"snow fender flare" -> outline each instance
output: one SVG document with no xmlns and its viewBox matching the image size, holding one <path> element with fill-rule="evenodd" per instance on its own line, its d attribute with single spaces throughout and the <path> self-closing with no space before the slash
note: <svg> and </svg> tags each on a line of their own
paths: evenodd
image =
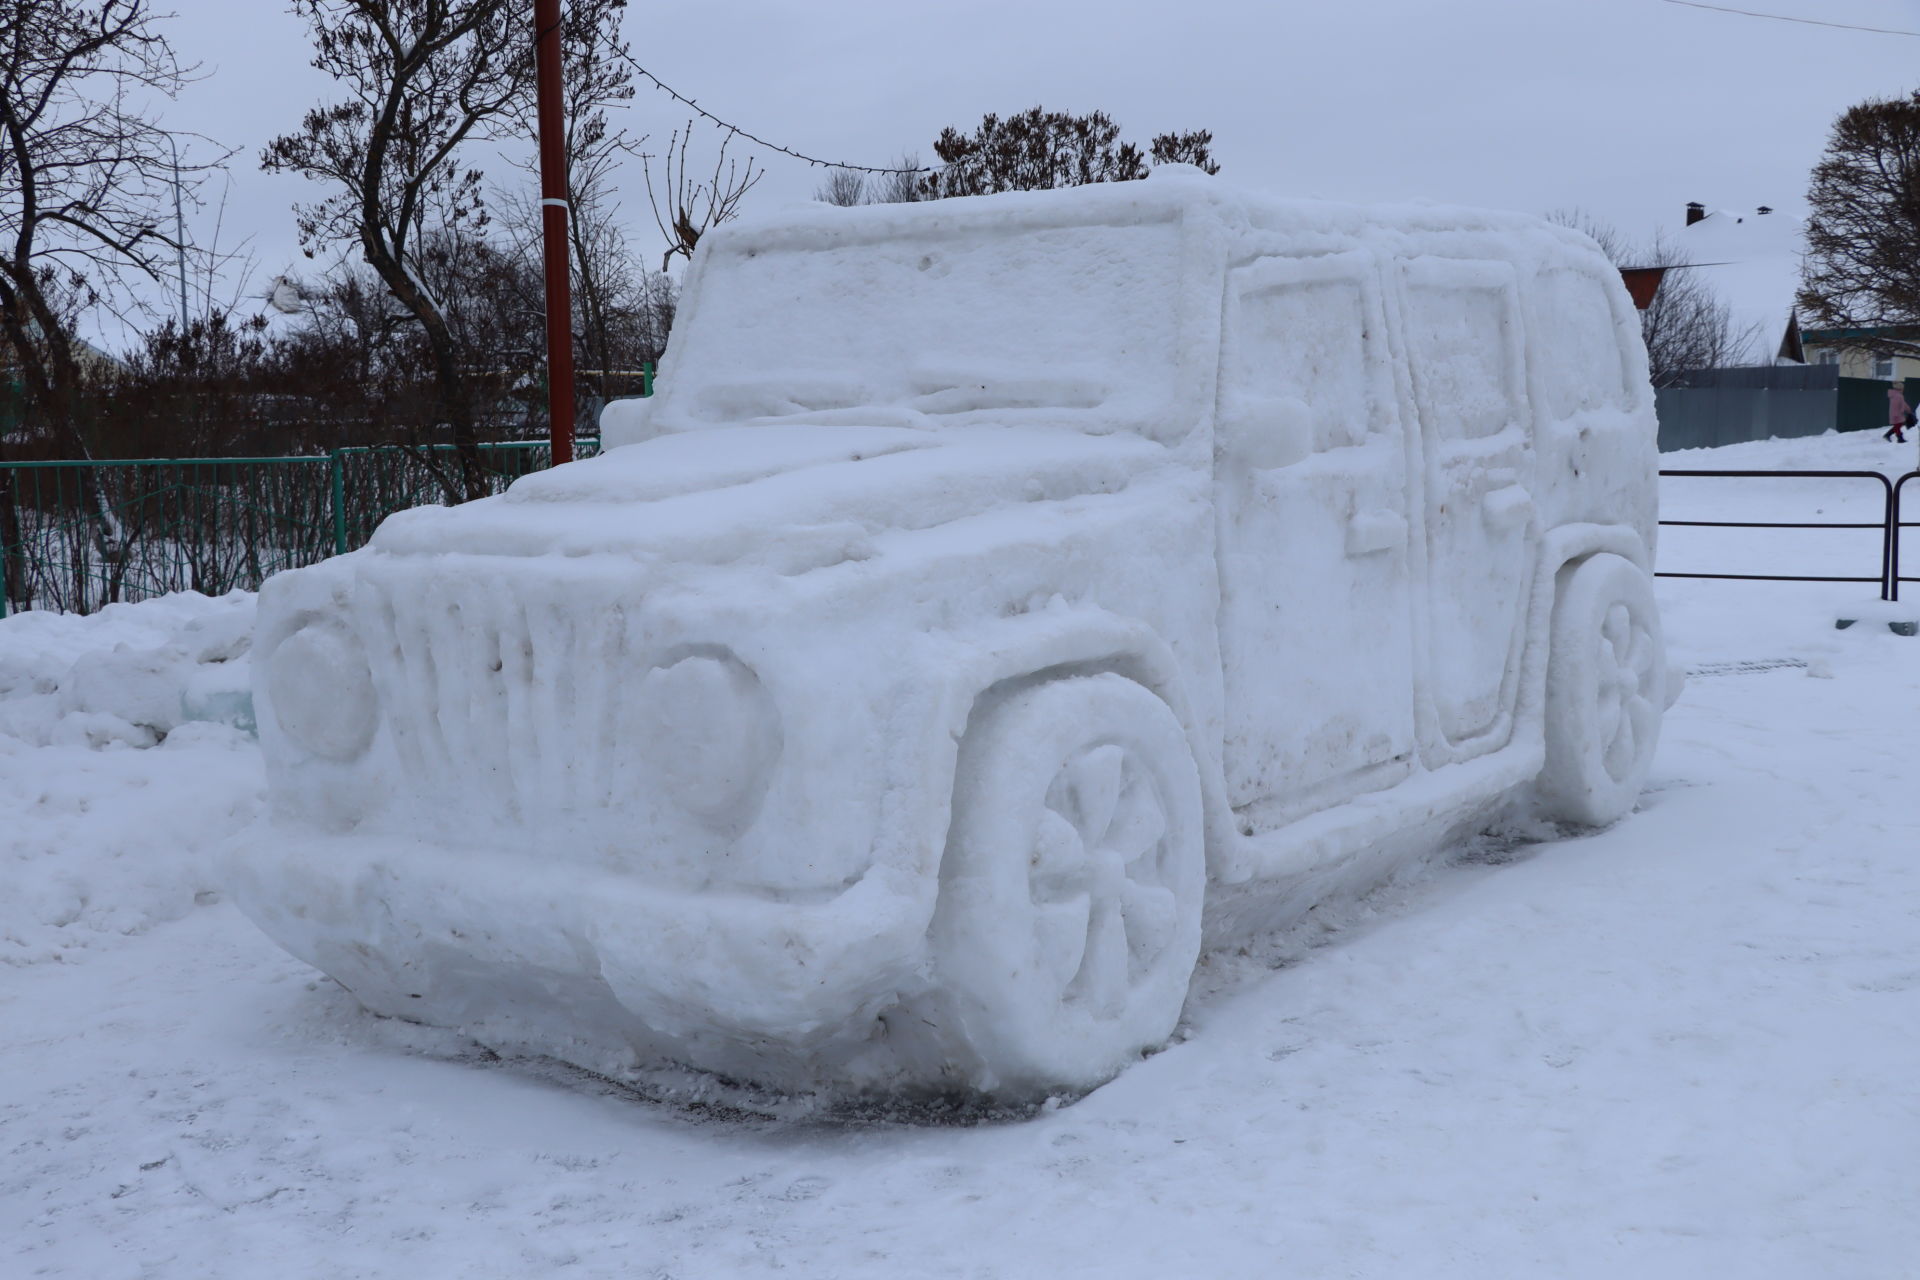
<svg viewBox="0 0 1920 1280">
<path fill-rule="evenodd" d="M 1207 716 L 1195 705 L 1186 675 L 1166 642 L 1146 623 L 1091 606 L 1055 602 L 1043 608 L 949 635 L 962 652 L 958 660 L 941 664 L 948 694 L 942 755 L 949 803 L 959 745 L 977 718 L 1014 692 L 1054 679 L 1111 672 L 1142 686 L 1166 704 L 1184 731 L 1201 780 L 1206 847 L 1210 868 L 1230 846 L 1235 828 L 1225 793 L 1217 732 L 1209 733 Z"/>
<path fill-rule="evenodd" d="M 1556 526 L 1544 534 L 1528 619 L 1528 642 L 1523 660 L 1521 691 L 1515 717 L 1515 736 L 1543 745 L 1547 671 L 1551 641 L 1551 619 L 1562 575 L 1582 560 L 1601 551 L 1616 554 L 1634 563 L 1652 577 L 1652 560 L 1647 541 L 1637 529 L 1625 524 L 1573 523 Z"/>
</svg>

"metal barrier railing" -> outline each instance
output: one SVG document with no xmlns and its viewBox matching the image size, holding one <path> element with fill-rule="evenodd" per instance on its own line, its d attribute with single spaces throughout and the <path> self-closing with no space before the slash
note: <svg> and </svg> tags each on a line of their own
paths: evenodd
<svg viewBox="0 0 1920 1280">
<path fill-rule="evenodd" d="M 1661 470 L 1660 477 L 1701 477 L 1791 479 L 1869 479 L 1881 486 L 1882 518 L 1873 522 L 1660 520 L 1661 527 L 1822 529 L 1879 529 L 1882 535 L 1879 572 L 1873 576 L 1708 573 L 1656 571 L 1658 577 L 1737 580 L 1855 583 L 1878 584 L 1882 600 L 1897 600 L 1899 537 L 1899 486 L 1920 473 L 1909 473 L 1897 483 L 1879 471 L 1761 470 Z"/>
<path fill-rule="evenodd" d="M 316 562 L 363 545 L 383 518 L 401 509 L 444 502 L 444 478 L 459 471 L 454 445 L 398 446 L 344 448 L 314 456 L 14 462 L 0 463 L 0 618 L 14 608 L 47 608 L 86 613 L 114 603 L 191 589 L 215 595 L 239 588 L 255 589 L 273 572 Z M 500 492 L 520 476 L 549 465 L 545 441 L 486 443 L 480 446 L 481 473 L 489 492 Z M 579 457 L 597 452 L 597 439 L 577 441 Z"/>
<path fill-rule="evenodd" d="M 381 520 L 395 511 L 442 501 L 440 474 L 455 446 L 438 445 L 425 452 L 401 446 L 345 448 L 314 456 L 0 463 L 0 618 L 12 608 L 39 607 L 89 613 L 108 604 L 190 589 L 212 594 L 258 586 L 269 575 L 363 546 Z M 1900 584 L 1920 581 L 1900 574 L 1900 531 L 1920 524 L 1901 520 L 1901 492 L 1920 470 L 1892 479 L 1875 471 L 1661 470 L 1660 477 L 1871 480 L 1881 486 L 1883 517 L 1879 522 L 1660 520 L 1661 526 L 1714 528 L 1879 529 L 1882 534 L 1879 573 L 1874 576 L 1809 575 L 1658 571 L 1657 577 L 1879 584 L 1882 600 L 1897 600 Z M 490 489 L 498 493 L 521 475 L 548 465 L 545 441 L 480 445 Z M 597 439 L 579 440 L 580 457 L 597 452 Z"/>
<path fill-rule="evenodd" d="M 1920 578 L 1900 576 L 1900 531 L 1905 528 L 1920 527 L 1920 521 L 1902 521 L 1901 492 L 1907 483 L 1920 477 L 1920 469 L 1903 475 L 1893 483 L 1890 510 L 1888 519 L 1889 561 L 1887 575 L 1887 589 L 1882 598 L 1897 602 L 1899 598 L 1899 587 L 1902 582 L 1920 582 Z"/>
</svg>

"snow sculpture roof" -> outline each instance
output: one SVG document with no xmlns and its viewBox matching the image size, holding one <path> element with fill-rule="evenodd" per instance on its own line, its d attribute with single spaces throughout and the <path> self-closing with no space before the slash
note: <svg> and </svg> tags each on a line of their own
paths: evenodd
<svg viewBox="0 0 1920 1280">
<path fill-rule="evenodd" d="M 1540 234 L 1542 223 L 1520 215 L 1426 205 L 1362 207 L 1261 196 L 1181 166 L 1167 166 L 1147 181 L 854 209 L 811 205 L 732 223 L 703 240 L 661 379 L 649 434 L 757 422 L 879 426 L 1070 426 L 1092 435 L 1126 430 L 1170 443 L 1191 428 L 1217 365 L 1219 232 L 1272 231 L 1294 240 L 1417 231 Z"/>
</svg>

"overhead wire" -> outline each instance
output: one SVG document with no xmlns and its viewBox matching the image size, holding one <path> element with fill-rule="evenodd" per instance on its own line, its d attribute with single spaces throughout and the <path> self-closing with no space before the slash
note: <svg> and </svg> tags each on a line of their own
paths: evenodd
<svg viewBox="0 0 1920 1280">
<path fill-rule="evenodd" d="M 771 141 L 718 116 L 644 67 L 625 49 L 616 44 L 611 49 L 638 74 L 655 87 L 715 126 L 768 151 L 774 152 L 816 167 L 879 175 L 934 173 L 939 169 L 933 166 L 905 167 L 872 166 L 823 159 Z M 1789 15 L 1769 13 L 1707 3 L 1702 0 L 1663 0 L 1670 4 L 1727 14 L 1878 34 L 1920 37 L 1920 31 L 1881 28 Z"/>
<path fill-rule="evenodd" d="M 1762 12 L 1702 2 L 1702 0 L 1665 0 L 1666 3 L 1729 14 L 1838 29 L 1899 36 L 1920 37 L 1920 31 L 1880 28 L 1791 15 Z"/>
<path fill-rule="evenodd" d="M 866 174 L 922 174 L 936 172 L 934 167 L 880 167 L 825 160 L 770 141 L 721 118 L 667 83 L 637 62 L 627 50 L 614 44 L 613 50 L 637 73 L 657 88 L 716 126 L 757 146 L 821 168 L 840 169 Z"/>
</svg>

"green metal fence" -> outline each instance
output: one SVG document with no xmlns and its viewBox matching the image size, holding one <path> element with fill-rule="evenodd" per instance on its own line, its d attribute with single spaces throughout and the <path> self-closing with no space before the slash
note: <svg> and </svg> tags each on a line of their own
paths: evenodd
<svg viewBox="0 0 1920 1280">
<path fill-rule="evenodd" d="M 273 572 L 312 563 L 362 546 L 385 516 L 405 508 L 444 503 L 449 482 L 459 488 L 460 464 L 454 446 L 342 448 L 317 456 L 0 463 L 0 618 L 12 609 L 39 608 L 86 613 L 114 603 L 191 589 L 211 595 L 256 587 Z M 489 492 L 500 492 L 520 476 L 550 465 L 549 446 L 543 441 L 480 445 L 481 475 Z M 597 439 L 577 440 L 577 456 L 597 453 Z"/>
<path fill-rule="evenodd" d="M 1840 431 L 1875 430 L 1883 432 L 1888 429 L 1888 390 L 1895 384 L 1886 380 L 1840 377 L 1838 381 L 1838 401 L 1834 427 Z M 1909 403 L 1918 403 L 1914 397 L 1920 394 L 1920 379 L 1907 378 L 1900 384 Z"/>
</svg>

